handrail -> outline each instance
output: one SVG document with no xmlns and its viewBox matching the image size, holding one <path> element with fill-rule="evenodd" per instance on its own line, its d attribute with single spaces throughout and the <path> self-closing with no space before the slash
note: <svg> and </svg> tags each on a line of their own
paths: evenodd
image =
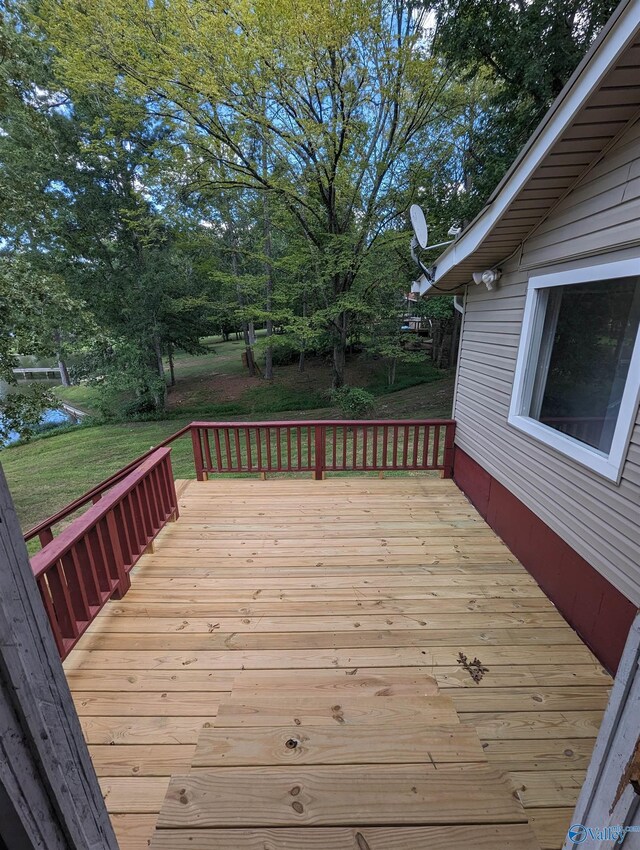
<svg viewBox="0 0 640 850">
<path fill-rule="evenodd" d="M 316 479 L 322 479 L 327 471 L 334 472 L 394 471 L 407 470 L 417 471 L 438 470 L 446 477 L 452 477 L 455 427 L 454 420 L 313 420 L 257 422 L 192 422 L 191 429 L 197 478 L 202 480 L 212 473 L 224 473 L 311 472 Z"/>
<path fill-rule="evenodd" d="M 171 448 L 165 447 L 153 451 L 138 467 L 116 485 L 96 504 L 75 520 L 31 559 L 32 567 L 61 657 L 66 656 L 109 598 L 122 598 L 130 586 L 129 572 L 167 521 L 178 517 L 177 498 L 170 460 Z"/>
<path fill-rule="evenodd" d="M 196 421 L 184 426 L 151 449 L 133 460 L 57 512 L 29 529 L 24 535 L 25 543 L 38 536 L 42 547 L 46 546 L 54 539 L 53 527 L 91 502 L 95 503 L 157 451 L 191 432 L 196 476 L 200 481 L 212 473 L 312 472 L 316 478 L 322 478 L 326 471 L 347 471 L 440 470 L 444 477 L 452 477 L 455 422 L 447 419 L 417 420 L 388 419 L 384 420 L 305 420 L 237 422 Z M 227 440 L 232 454 L 243 431 L 240 453 L 247 452 L 247 463 L 224 463 Z M 405 443 L 411 446 L 405 457 L 404 446 L 398 453 L 398 443 L 402 443 L 407 428 L 411 430 Z M 374 452 L 376 462 L 358 463 L 358 456 L 364 451 L 364 461 L 372 461 Z M 300 451 L 304 446 L 308 462 L 301 463 Z M 388 441 L 396 437 L 395 449 Z M 275 442 L 273 438 L 277 432 L 280 438 Z M 218 448 L 216 433 L 221 441 Z M 214 439 L 213 450 L 209 437 Z M 341 449 L 342 461 L 337 457 Z"/>
<path fill-rule="evenodd" d="M 146 459 L 150 457 L 160 448 L 167 446 L 191 430 L 192 425 L 188 424 L 143 454 L 131 461 L 115 473 L 102 481 L 51 516 L 33 526 L 24 533 L 25 543 L 38 536 L 42 546 L 48 545 L 53 539 L 52 527 L 65 519 L 90 502 L 95 503 L 100 500 L 104 493 L 120 482 L 133 470 L 139 467 Z"/>
</svg>

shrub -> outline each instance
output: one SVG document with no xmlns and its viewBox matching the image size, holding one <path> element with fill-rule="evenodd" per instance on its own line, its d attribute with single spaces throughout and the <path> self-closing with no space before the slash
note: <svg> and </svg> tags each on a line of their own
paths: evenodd
<svg viewBox="0 0 640 850">
<path fill-rule="evenodd" d="M 350 387 L 346 385 L 333 391 L 332 396 L 332 400 L 340 410 L 344 418 L 358 419 L 369 415 L 373 410 L 375 402 L 375 397 L 369 392 L 363 389 L 355 387 Z"/>
</svg>

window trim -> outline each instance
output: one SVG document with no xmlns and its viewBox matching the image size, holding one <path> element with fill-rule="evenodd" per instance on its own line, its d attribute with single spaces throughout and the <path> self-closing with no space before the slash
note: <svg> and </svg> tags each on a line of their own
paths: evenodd
<svg viewBox="0 0 640 850">
<path fill-rule="evenodd" d="M 530 397 L 532 375 L 536 371 L 532 356 L 539 347 L 545 310 L 545 301 L 539 290 L 594 281 L 630 277 L 640 277 L 640 258 L 565 270 L 557 273 L 534 276 L 529 279 L 508 420 L 509 425 L 525 433 L 611 481 L 619 483 L 640 401 L 640 327 L 637 333 L 610 451 L 606 454 L 521 413 Z"/>
</svg>

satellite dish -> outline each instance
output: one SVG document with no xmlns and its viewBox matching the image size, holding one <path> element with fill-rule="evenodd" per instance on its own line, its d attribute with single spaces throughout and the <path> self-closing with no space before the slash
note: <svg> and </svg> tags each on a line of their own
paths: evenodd
<svg viewBox="0 0 640 850">
<path fill-rule="evenodd" d="M 410 217 L 413 229 L 417 240 L 421 248 L 426 248 L 428 241 L 428 228 L 424 213 L 420 206 L 414 203 L 410 208 Z"/>
</svg>

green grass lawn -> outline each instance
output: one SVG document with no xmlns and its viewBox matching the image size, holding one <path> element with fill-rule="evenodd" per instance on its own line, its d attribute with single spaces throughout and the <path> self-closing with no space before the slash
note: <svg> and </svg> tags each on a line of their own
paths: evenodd
<svg viewBox="0 0 640 850">
<path fill-rule="evenodd" d="M 192 420 L 286 420 L 340 418 L 339 412 L 329 405 L 330 370 L 326 362 L 310 361 L 305 372 L 300 374 L 295 365 L 276 367 L 274 381 L 267 384 L 260 378 L 249 378 L 242 364 L 243 341 L 222 342 L 218 337 L 202 341 L 210 348 L 208 353 L 195 356 L 180 354 L 175 358 L 176 386 L 170 389 L 167 418 L 159 421 L 97 424 L 45 435 L 27 444 L 14 446 L 0 451 L 0 460 L 8 480 L 23 528 L 27 528 L 50 515 Z M 440 372 L 427 362 L 399 365 L 396 386 L 386 387 L 384 363 L 354 356 L 349 365 L 347 379 L 351 385 L 365 387 L 376 395 L 375 418 L 445 418 L 450 417 L 454 375 Z M 91 414 L 96 414 L 99 388 L 87 385 L 55 389 L 59 397 Z M 172 464 L 176 478 L 194 477 L 191 442 L 188 436 L 173 445 Z"/>
<path fill-rule="evenodd" d="M 26 529 L 50 515 L 180 428 L 183 423 L 173 420 L 167 422 L 112 424 L 74 429 L 3 450 L 0 454 L 0 462 L 3 466 L 22 526 Z M 172 462 L 175 477 L 194 477 L 191 442 L 188 436 L 176 442 L 172 451 Z"/>
</svg>

